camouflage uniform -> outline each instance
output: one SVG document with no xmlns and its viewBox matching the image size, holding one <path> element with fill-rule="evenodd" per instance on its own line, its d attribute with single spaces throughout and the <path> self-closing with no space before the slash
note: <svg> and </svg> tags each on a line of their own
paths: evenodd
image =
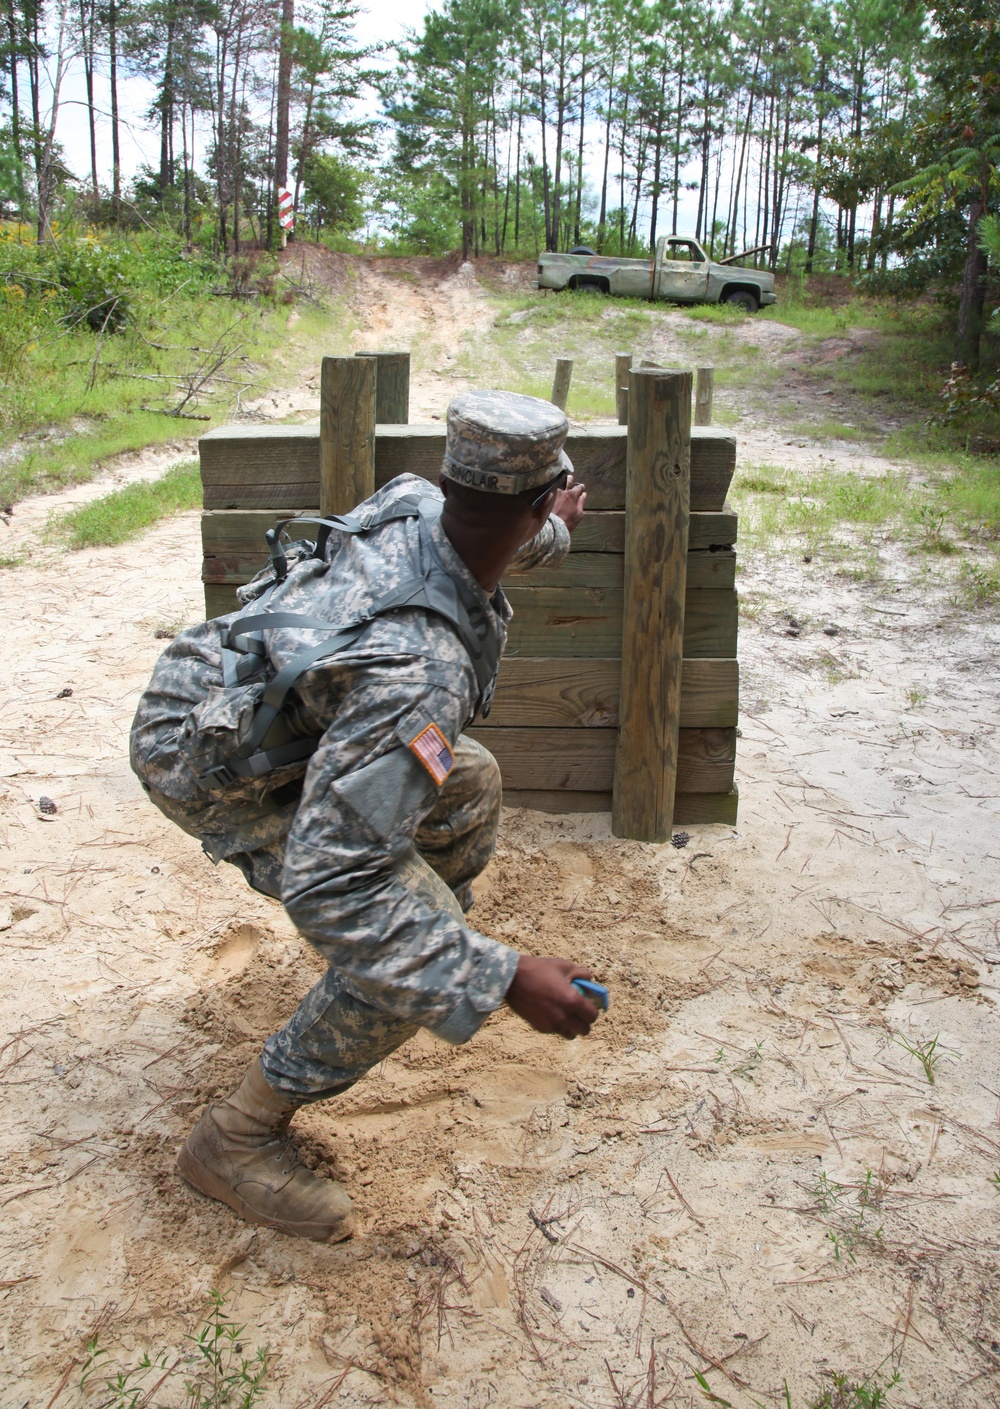
<svg viewBox="0 0 1000 1409">
<path fill-rule="evenodd" d="M 235 614 L 203 623 L 179 635 L 162 655 L 137 711 L 131 735 L 131 764 L 158 808 L 201 841 L 212 861 L 232 861 L 255 889 L 281 899 L 294 923 L 331 966 L 280 1031 L 268 1039 L 260 1062 L 270 1086 L 300 1101 L 324 1098 L 346 1088 L 423 1026 L 452 1044 L 467 1041 L 502 1002 L 517 967 L 518 953 L 465 925 L 471 883 L 492 856 L 502 799 L 498 765 L 485 748 L 461 735 L 473 718 L 480 689 L 469 657 L 451 623 L 424 610 L 406 608 L 375 617 L 355 642 L 314 666 L 298 681 L 285 717 L 293 734 L 322 737 L 303 775 L 302 763 L 206 792 L 198 781 L 199 748 L 217 732 L 243 728 L 242 703 L 221 685 L 221 638 Z M 456 479 L 489 475 L 488 493 L 512 493 L 550 483 L 568 464 L 561 452 L 566 420 L 547 403 L 503 393 L 474 393 L 452 404 L 444 473 Z M 386 590 L 411 577 L 419 565 L 419 534 L 414 519 L 393 520 L 360 537 L 334 536 L 327 562 L 302 557 L 268 599 L 268 610 L 303 613 L 336 622 L 355 619 Z M 501 650 L 511 612 L 501 590 L 487 597 L 434 518 L 432 540 L 446 570 L 480 596 Z M 570 545 L 567 527 L 554 515 L 511 565 L 521 570 L 562 561 Z M 321 635 L 298 628 L 272 628 L 266 632 L 266 652 L 274 671 Z M 442 500 L 441 492 L 406 474 L 378 491 L 363 507 L 379 508 L 418 488 Z M 240 593 L 250 602 L 274 580 L 266 573 Z M 422 738 L 440 741 L 430 761 L 420 750 Z"/>
</svg>

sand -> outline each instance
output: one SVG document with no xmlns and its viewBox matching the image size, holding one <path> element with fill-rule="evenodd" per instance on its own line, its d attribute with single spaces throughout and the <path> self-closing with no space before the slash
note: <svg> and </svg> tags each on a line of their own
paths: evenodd
<svg viewBox="0 0 1000 1409">
<path fill-rule="evenodd" d="M 741 583 L 767 604 L 741 631 L 740 825 L 693 828 L 683 848 L 613 840 L 606 818 L 505 811 L 497 859 L 477 885 L 476 924 L 514 946 L 587 962 L 612 990 L 612 1007 L 589 1039 L 570 1044 L 536 1034 L 503 1010 L 463 1049 L 420 1035 L 338 1102 L 311 1108 L 296 1120 L 309 1159 L 343 1179 L 359 1207 L 360 1230 L 350 1243 L 324 1248 L 248 1227 L 186 1187 L 173 1172 L 173 1153 L 204 1101 L 234 1079 L 320 971 L 278 905 L 254 894 L 152 809 L 126 766 L 127 727 L 165 636 L 202 615 L 197 516 L 169 520 L 126 548 L 44 555 L 2 576 L 6 668 L 0 690 L 0 827 L 6 866 L 0 909 L 0 1066 L 5 1118 L 0 1129 L 0 1409 L 114 1403 L 97 1380 L 78 1388 L 90 1336 L 127 1368 L 145 1351 L 183 1357 L 216 1289 L 225 1295 L 247 1356 L 266 1344 L 272 1357 L 260 1404 L 291 1409 L 372 1404 L 559 1407 L 752 1404 L 839 1404 L 832 1377 L 901 1376 L 888 1403 L 913 1407 L 997 1404 L 1000 1099 L 997 620 L 957 612 L 943 590 L 917 585 L 902 558 L 878 588 L 790 558 L 752 561 Z M 181 1365 L 151 1403 L 182 1404 Z M 932 1085 L 910 1051 L 937 1039 Z M 763 458 L 751 424 L 739 442 L 745 460 Z"/>
</svg>

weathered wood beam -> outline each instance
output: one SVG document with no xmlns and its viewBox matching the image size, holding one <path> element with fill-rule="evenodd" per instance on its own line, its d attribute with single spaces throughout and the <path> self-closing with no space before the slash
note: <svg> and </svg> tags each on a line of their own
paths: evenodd
<svg viewBox="0 0 1000 1409">
<path fill-rule="evenodd" d="M 304 508 L 295 508 L 285 505 L 269 508 L 206 510 L 202 516 L 202 537 L 204 554 L 209 555 L 241 549 L 264 552 L 264 533 L 279 519 L 301 514 L 318 512 L 318 505 L 313 504 Z M 588 511 L 572 536 L 570 562 L 575 555 L 596 553 L 623 554 L 625 539 L 625 518 L 622 512 L 592 512 Z M 726 549 L 737 541 L 738 518 L 729 505 L 720 513 L 691 513 L 689 528 L 689 551 Z M 520 579 L 527 584 L 540 580 L 532 573 Z M 302 536 L 313 536 L 313 530 L 307 525 Z M 291 525 L 289 531 L 294 535 L 296 531 Z M 509 580 L 514 583 L 515 573 Z"/>
<path fill-rule="evenodd" d="M 344 514 L 372 495 L 375 489 L 376 366 L 374 358 L 324 357 L 322 361 L 319 480 L 319 503 L 322 516 Z"/>
<path fill-rule="evenodd" d="M 625 575 L 622 621 L 622 681 L 613 780 L 612 830 L 616 836 L 660 842 L 669 838 L 679 767 L 678 739 L 682 661 L 684 654 L 686 580 L 691 454 L 691 372 L 632 369 L 629 378 Z"/>
<path fill-rule="evenodd" d="M 482 729 L 477 726 L 468 732 L 493 754 L 500 766 L 505 788 L 598 791 L 610 791 L 614 779 L 616 745 L 621 732 L 614 729 L 502 728 Z M 732 787 L 736 752 L 736 729 L 680 729 L 676 749 L 677 790 L 688 793 L 727 792 Z"/>
<path fill-rule="evenodd" d="M 621 662 L 616 659 L 553 659 L 516 657 L 503 660 L 496 693 L 489 718 L 477 722 L 477 727 L 600 728 L 617 726 L 619 717 Z M 716 727 L 735 727 L 738 715 L 739 667 L 736 659 L 687 659 L 682 662 L 680 728 Z"/>
<path fill-rule="evenodd" d="M 611 792 L 539 790 L 509 790 L 504 788 L 503 806 L 530 808 L 544 812 L 560 814 L 590 812 L 611 812 Z M 738 791 L 735 785 L 729 792 L 713 794 L 675 794 L 674 827 L 714 823 L 736 825 L 738 812 Z"/>
<path fill-rule="evenodd" d="M 199 440 L 205 508 L 314 508 L 319 501 L 319 428 L 311 426 L 218 427 Z M 570 430 L 566 448 L 579 480 L 588 486 L 588 511 L 624 510 L 627 426 L 596 426 Z M 382 425 L 375 427 L 375 486 L 380 487 L 403 472 L 417 474 L 436 485 L 444 452 L 445 434 L 443 425 Z M 722 512 L 735 468 L 736 443 L 734 435 L 708 426 L 692 431 L 692 512 Z"/>
</svg>

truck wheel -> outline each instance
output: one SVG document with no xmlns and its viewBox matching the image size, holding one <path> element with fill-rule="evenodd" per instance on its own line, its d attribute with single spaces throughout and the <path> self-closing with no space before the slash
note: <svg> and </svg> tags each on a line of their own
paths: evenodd
<svg viewBox="0 0 1000 1409">
<path fill-rule="evenodd" d="M 741 308 L 748 314 L 757 313 L 760 304 L 754 294 L 747 290 L 735 290 L 725 295 L 723 302 Z"/>
<path fill-rule="evenodd" d="M 595 256 L 597 252 L 590 247 L 582 246 L 578 246 L 569 251 L 570 255 L 585 256 Z"/>
<path fill-rule="evenodd" d="M 591 294 L 605 294 L 611 292 L 607 281 L 596 278 L 584 276 L 574 276 L 567 286 L 572 290 Z"/>
</svg>

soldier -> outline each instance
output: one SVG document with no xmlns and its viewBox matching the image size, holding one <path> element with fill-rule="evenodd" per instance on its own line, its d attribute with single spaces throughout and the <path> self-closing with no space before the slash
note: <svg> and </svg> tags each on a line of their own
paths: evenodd
<svg viewBox="0 0 1000 1409">
<path fill-rule="evenodd" d="M 411 475 L 400 476 L 316 538 L 284 549 L 272 535 L 272 565 L 240 592 L 244 609 L 184 631 L 163 652 L 137 711 L 131 734 L 131 765 L 160 811 L 201 840 L 208 857 L 236 864 L 252 887 L 282 901 L 294 924 L 330 965 L 281 1030 L 270 1037 L 234 1092 L 204 1112 L 177 1157 L 183 1178 L 251 1222 L 321 1241 L 345 1239 L 353 1230 L 353 1206 L 342 1186 L 307 1169 L 287 1131 L 298 1107 L 342 1093 L 423 1026 L 449 1043 L 465 1043 L 504 1001 L 536 1030 L 570 1039 L 588 1032 L 598 1009 L 571 984 L 591 973 L 567 961 L 520 954 L 467 925 L 472 882 L 493 855 L 501 804 L 500 772 L 490 753 L 461 733 L 488 703 L 511 612 L 499 584 L 502 572 L 562 562 L 586 499 L 564 451 L 567 418 L 549 402 L 510 393 L 482 390 L 461 395 L 448 407 L 446 452 L 438 490 Z"/>
</svg>

